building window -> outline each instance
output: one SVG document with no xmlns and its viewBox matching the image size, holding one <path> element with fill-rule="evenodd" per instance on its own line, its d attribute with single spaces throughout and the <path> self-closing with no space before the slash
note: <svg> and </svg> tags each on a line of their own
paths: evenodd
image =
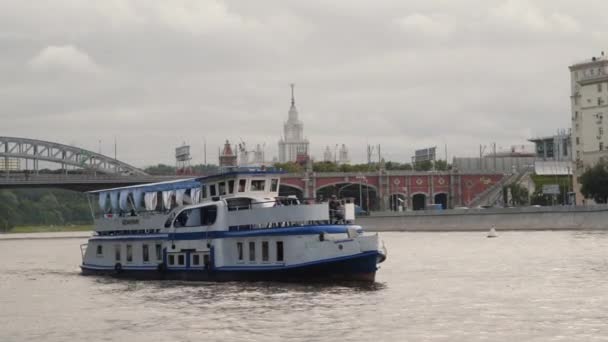
<svg viewBox="0 0 608 342">
<path fill-rule="evenodd" d="M 254 261 L 256 260 L 255 243 L 256 242 L 249 242 L 249 261 L 255 262 Z"/>
<path fill-rule="evenodd" d="M 192 257 L 192 264 L 195 265 L 200 265 L 200 255 L 198 254 L 193 254 Z"/>
<path fill-rule="evenodd" d="M 574 100 L 574 104 L 577 105 L 579 104 L 578 97 L 579 96 L 575 95 Z"/>
<path fill-rule="evenodd" d="M 185 258 L 184 254 L 179 254 L 178 257 L 178 265 L 183 265 L 181 266 L 185 265 Z"/>
<path fill-rule="evenodd" d="M 282 261 L 284 260 L 283 243 L 282 241 L 277 241 L 276 244 L 276 260 L 278 261 Z"/>
<path fill-rule="evenodd" d="M 132 245 L 126 245 L 126 260 L 128 263 L 133 261 L 132 249 Z"/>
<path fill-rule="evenodd" d="M 147 244 L 143 244 L 145 245 L 142 245 L 142 258 L 144 263 L 150 262 L 149 261 L 149 246 Z"/>
<path fill-rule="evenodd" d="M 576 145 L 579 145 L 580 143 L 580 138 L 578 137 L 576 137 Z"/>
<path fill-rule="evenodd" d="M 575 115 L 574 118 L 575 120 L 578 119 L 578 111 L 575 111 Z"/>
<path fill-rule="evenodd" d="M 121 246 L 119 245 L 115 245 L 115 260 L 119 262 L 121 261 Z"/>
<path fill-rule="evenodd" d="M 269 245 L 268 241 L 263 241 L 262 244 L 262 261 L 269 261 Z"/>
<path fill-rule="evenodd" d="M 243 243 L 241 242 L 237 242 L 237 249 L 238 259 L 239 261 L 243 261 Z"/>
<path fill-rule="evenodd" d="M 603 135 L 603 127 L 598 127 L 598 131 L 599 135 Z"/>
<path fill-rule="evenodd" d="M 602 151 L 603 149 L 603 142 L 599 142 L 599 150 Z"/>
<path fill-rule="evenodd" d="M 238 192 L 245 192 L 246 184 L 246 179 L 240 179 L 239 181 Z"/>
<path fill-rule="evenodd" d="M 602 105 L 603 101 L 601 97 L 598 97 L 597 100 L 597 104 L 598 106 Z"/>
<path fill-rule="evenodd" d="M 175 256 L 172 254 L 171 253 L 168 257 L 168 264 L 170 265 L 174 265 L 175 263 Z"/>
<path fill-rule="evenodd" d="M 602 83 L 598 83 L 597 86 L 598 93 L 599 92 L 603 91 L 602 90 Z"/>
<path fill-rule="evenodd" d="M 96 251 L 96 255 L 99 257 L 103 256 L 103 246 L 101 245 L 97 245 Z"/>
<path fill-rule="evenodd" d="M 155 246 L 156 256 L 156 260 L 161 261 L 162 261 L 162 248 L 161 244 L 156 244 Z"/>
</svg>

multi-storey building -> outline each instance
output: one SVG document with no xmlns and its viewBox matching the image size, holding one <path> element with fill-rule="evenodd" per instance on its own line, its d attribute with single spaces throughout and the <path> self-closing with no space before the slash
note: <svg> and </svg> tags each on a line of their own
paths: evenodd
<svg viewBox="0 0 608 342">
<path fill-rule="evenodd" d="M 295 162 L 302 159 L 306 159 L 308 157 L 309 149 L 309 141 L 303 137 L 303 123 L 298 118 L 298 112 L 295 106 L 294 89 L 294 85 L 291 83 L 291 106 L 288 115 L 288 119 L 284 124 L 284 131 L 283 138 L 278 142 L 279 156 L 279 162 Z"/>
<path fill-rule="evenodd" d="M 572 154 L 574 171 L 573 176 L 573 181 L 577 204 L 581 204 L 583 199 L 577 179 L 584 171 L 586 167 L 594 165 L 602 158 L 608 157 L 607 145 L 608 141 L 605 132 L 607 128 L 606 122 L 608 120 L 608 59 L 602 51 L 601 55 L 573 65 L 569 67 L 571 78 L 572 137 Z M 607 119 L 603 120 L 606 115 Z"/>
</svg>

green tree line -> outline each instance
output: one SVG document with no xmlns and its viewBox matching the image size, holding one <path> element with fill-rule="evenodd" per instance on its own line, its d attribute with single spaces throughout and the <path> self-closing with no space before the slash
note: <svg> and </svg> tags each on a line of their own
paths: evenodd
<svg viewBox="0 0 608 342">
<path fill-rule="evenodd" d="M 88 224 L 92 224 L 92 220 L 86 195 L 82 193 L 64 190 L 38 189 L 21 189 L 17 190 L 0 190 L 0 231 L 10 231 L 14 226 L 33 225 L 68 225 L 73 224 L 77 225 Z"/>
</svg>

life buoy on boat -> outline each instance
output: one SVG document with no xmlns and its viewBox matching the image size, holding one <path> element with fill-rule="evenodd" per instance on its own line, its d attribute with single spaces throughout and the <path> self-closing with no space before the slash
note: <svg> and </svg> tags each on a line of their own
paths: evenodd
<svg viewBox="0 0 608 342">
<path fill-rule="evenodd" d="M 122 267 L 121 263 L 116 263 L 114 267 L 114 270 L 118 273 L 120 273 L 122 271 Z"/>
<path fill-rule="evenodd" d="M 157 271 L 162 273 L 166 271 L 167 268 L 165 263 L 159 263 L 157 267 Z"/>
</svg>

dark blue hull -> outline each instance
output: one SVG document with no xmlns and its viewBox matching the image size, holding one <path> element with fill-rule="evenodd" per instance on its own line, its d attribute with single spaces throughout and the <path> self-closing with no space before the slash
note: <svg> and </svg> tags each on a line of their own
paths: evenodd
<svg viewBox="0 0 608 342">
<path fill-rule="evenodd" d="M 137 279 L 156 279 L 210 281 L 273 281 L 296 282 L 351 281 L 359 281 L 374 282 L 378 261 L 383 260 L 381 254 L 374 252 L 368 252 L 342 259 L 290 267 L 277 267 L 266 270 L 258 268 L 254 270 L 222 268 L 214 269 L 179 270 L 165 269 L 161 267 L 154 269 L 132 269 L 125 267 L 118 271 L 111 268 L 105 269 L 81 265 L 83 275 L 98 274 L 110 275 L 115 277 Z"/>
</svg>

